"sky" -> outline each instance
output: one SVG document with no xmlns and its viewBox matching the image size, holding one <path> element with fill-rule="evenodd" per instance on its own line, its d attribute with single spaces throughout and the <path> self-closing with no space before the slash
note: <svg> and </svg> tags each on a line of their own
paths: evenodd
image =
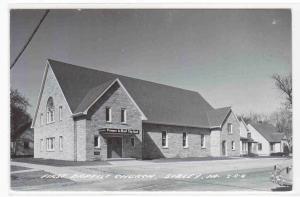
<svg viewBox="0 0 300 197">
<path fill-rule="evenodd" d="M 269 10 L 196 10 L 84 10 L 75 10 L 51 10 L 31 42 L 11 71 L 10 77 L 11 88 L 18 89 L 29 101 L 31 105 L 28 110 L 32 117 L 36 106 L 46 62 L 48 58 L 87 67 L 182 88 L 199 92 L 214 108 L 231 106 L 236 114 L 262 113 L 268 114 L 278 109 L 284 101 L 284 96 L 277 90 L 270 76 L 275 73 L 286 75 L 292 72 L 291 31 L 291 10 L 281 10 L 277 9 Z M 15 59 L 44 13 L 44 10 L 10 10 L 10 58 L 11 62 Z"/>
</svg>

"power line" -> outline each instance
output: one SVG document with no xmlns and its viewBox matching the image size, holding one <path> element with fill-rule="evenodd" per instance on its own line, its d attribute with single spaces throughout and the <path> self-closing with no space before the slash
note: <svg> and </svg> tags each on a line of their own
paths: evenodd
<svg viewBox="0 0 300 197">
<path fill-rule="evenodd" d="M 13 62 L 10 67 L 10 69 L 12 69 L 18 60 L 21 56 L 22 54 L 25 50 L 33 38 L 35 34 L 44 20 L 48 14 L 50 10 L 48 10 L 50 9 L 46 10 L 43 16 L 34 30 L 24 46 L 21 50 L 17 57 L 16 58 Z"/>
</svg>

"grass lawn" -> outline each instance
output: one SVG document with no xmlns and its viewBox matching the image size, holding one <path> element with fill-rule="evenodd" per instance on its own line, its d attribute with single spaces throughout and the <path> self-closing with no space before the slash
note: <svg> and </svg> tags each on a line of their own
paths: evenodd
<svg viewBox="0 0 300 197">
<path fill-rule="evenodd" d="M 76 162 L 72 161 L 67 161 L 50 159 L 32 158 L 15 158 L 10 161 L 19 162 L 29 163 L 41 165 L 46 165 L 58 167 L 75 166 L 81 166 L 104 165 L 111 165 L 109 162 L 105 161 L 80 161 Z"/>
<path fill-rule="evenodd" d="M 29 168 L 18 166 L 11 165 L 11 172 L 19 171 L 26 170 L 32 169 L 30 168 Z"/>
<path fill-rule="evenodd" d="M 29 172 L 17 173 L 11 174 L 11 186 L 13 190 L 15 188 L 13 187 L 32 186 L 41 185 L 55 183 L 60 183 L 58 184 L 65 183 L 73 183 L 73 181 L 63 178 L 56 179 L 50 178 L 40 178 L 44 175 L 53 175 L 49 173 L 44 171 L 35 171 L 33 172 Z"/>
</svg>

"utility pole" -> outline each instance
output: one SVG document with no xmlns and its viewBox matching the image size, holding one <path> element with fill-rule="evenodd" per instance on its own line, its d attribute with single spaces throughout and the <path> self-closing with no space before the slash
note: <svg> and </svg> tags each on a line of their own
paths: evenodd
<svg viewBox="0 0 300 197">
<path fill-rule="evenodd" d="M 34 30 L 27 41 L 24 46 L 21 50 L 19 54 L 18 54 L 16 58 L 13 62 L 10 67 L 10 69 L 12 69 L 25 50 L 31 41 L 38 30 L 40 26 L 48 14 L 50 10 L 48 9 L 47 9 L 44 14 L 43 16 Z"/>
</svg>

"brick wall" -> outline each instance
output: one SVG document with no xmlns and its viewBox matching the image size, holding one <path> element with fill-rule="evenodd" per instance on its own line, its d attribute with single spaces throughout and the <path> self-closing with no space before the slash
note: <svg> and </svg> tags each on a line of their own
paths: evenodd
<svg viewBox="0 0 300 197">
<path fill-rule="evenodd" d="M 226 142 L 226 150 L 227 156 L 239 156 L 240 154 L 240 126 L 238 121 L 232 111 L 226 119 L 222 127 L 221 132 L 221 138 L 220 142 L 221 144 L 224 139 Z M 231 123 L 232 125 L 232 130 L 233 130 L 232 134 L 229 134 L 227 127 L 228 123 Z M 234 141 L 235 143 L 235 150 L 232 150 L 232 147 L 231 142 Z"/>
<path fill-rule="evenodd" d="M 210 155 L 210 131 L 207 129 L 193 128 L 189 127 L 171 126 L 154 124 L 150 124 L 144 123 L 143 125 L 144 139 L 143 156 L 145 159 L 162 158 L 171 158 L 194 157 L 204 157 Z M 168 135 L 168 148 L 162 147 L 162 131 L 167 131 Z M 183 148 L 183 132 L 188 132 L 188 148 Z M 201 139 L 200 134 L 205 134 L 206 141 L 205 148 L 201 148 L 200 141 Z"/>
<path fill-rule="evenodd" d="M 221 156 L 221 130 L 219 129 L 215 129 L 211 130 L 210 140 L 211 146 L 211 151 L 210 156 L 217 157 Z"/>
<path fill-rule="evenodd" d="M 45 84 L 37 114 L 36 121 L 34 125 L 34 157 L 37 158 L 61 159 L 64 160 L 74 160 L 74 122 L 71 116 L 71 112 L 62 92 L 53 72 L 50 66 L 46 75 Z M 55 111 L 54 116 L 54 122 L 47 124 L 46 121 L 46 107 L 49 96 L 53 98 Z M 46 151 L 46 138 L 53 137 L 55 138 L 54 145 L 55 148 L 54 151 Z M 59 136 L 63 136 L 63 149 L 61 152 L 59 149 Z M 60 121 L 58 116 L 59 106 L 62 106 L 62 121 Z M 43 123 L 42 126 L 40 120 L 41 118 L 41 113 L 43 113 Z M 40 140 L 43 139 L 42 150 L 40 147 Z"/>
<path fill-rule="evenodd" d="M 96 102 L 94 106 L 89 110 L 87 118 L 87 132 L 89 136 L 87 138 L 87 143 L 93 146 L 88 148 L 87 153 L 90 160 L 96 159 L 107 160 L 107 138 L 115 136 L 115 135 L 123 137 L 123 157 L 128 157 L 141 158 L 142 154 L 142 118 L 141 114 L 137 108 L 120 85 L 117 83 L 111 87 L 111 88 L 100 100 Z M 99 135 L 99 128 L 107 128 L 130 129 L 137 129 L 141 132 L 138 134 L 110 134 L 100 133 L 100 149 L 94 148 L 94 135 Z M 106 107 L 111 107 L 112 119 L 110 123 L 106 122 L 106 112 L 105 114 Z M 126 109 L 127 119 L 126 123 L 121 123 L 121 107 Z M 130 137 L 134 137 L 135 141 L 135 146 L 133 147 L 130 142 Z M 98 155 L 94 155 L 95 151 L 101 153 Z"/>
</svg>

